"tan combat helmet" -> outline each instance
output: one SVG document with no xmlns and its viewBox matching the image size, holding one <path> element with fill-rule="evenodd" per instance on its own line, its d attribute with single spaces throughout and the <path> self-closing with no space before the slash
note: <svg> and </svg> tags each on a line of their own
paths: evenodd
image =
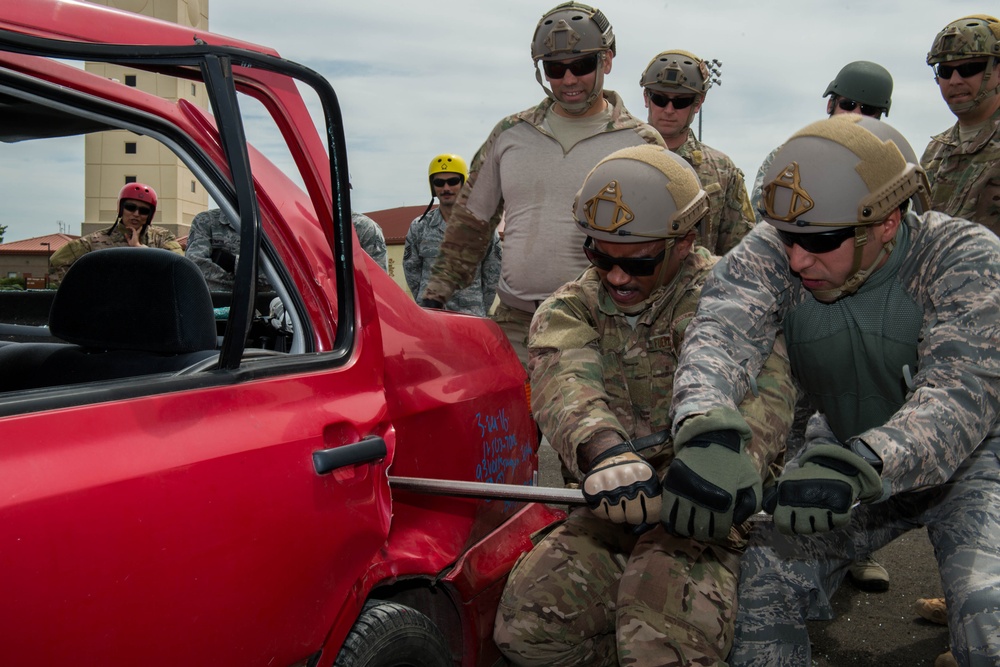
<svg viewBox="0 0 1000 667">
<path fill-rule="evenodd" d="M 863 246 L 868 242 L 868 226 L 881 222 L 909 199 L 919 212 L 927 209 L 929 188 L 926 176 L 909 144 L 899 132 L 883 121 L 854 114 L 842 114 L 813 123 L 793 135 L 778 151 L 764 178 L 762 218 L 778 230 L 798 234 L 821 233 L 855 227 L 854 265 L 848 280 L 839 289 L 814 293 L 820 300 L 830 301 L 857 290 L 892 247 L 890 242 L 871 266 L 864 270 L 860 266 Z"/>
<path fill-rule="evenodd" d="M 640 84 L 644 89 L 648 88 L 659 92 L 676 93 L 687 91 L 704 97 L 711 85 L 708 67 L 702 59 L 691 53 L 681 50 L 673 50 L 660 53 L 649 62 L 640 79 Z"/>
<path fill-rule="evenodd" d="M 951 61 L 977 57 L 989 57 L 978 94 L 972 101 L 955 104 L 948 103 L 954 113 L 962 113 L 972 110 L 988 97 L 997 94 L 1000 90 L 993 74 L 997 64 L 1000 60 L 1000 20 L 990 15 L 971 15 L 952 22 L 936 35 L 926 61 L 937 72 L 937 65 Z"/>
<path fill-rule="evenodd" d="M 616 243 L 643 243 L 658 239 L 673 239 L 685 237 L 708 212 L 708 199 L 693 168 L 682 158 L 662 147 L 650 145 L 640 145 L 619 150 L 601 160 L 587 176 L 574 204 L 576 221 L 583 232 L 594 239 Z"/>
<path fill-rule="evenodd" d="M 536 79 L 550 99 L 555 101 L 570 114 L 579 115 L 588 110 L 601 95 L 603 88 L 603 60 L 605 52 L 610 51 L 613 56 L 616 52 L 616 41 L 611 24 L 600 10 L 578 2 L 565 2 L 546 12 L 537 23 L 531 46 L 531 52 L 535 67 Z M 543 81 L 539 65 L 540 61 L 568 60 L 596 52 L 599 58 L 594 89 L 585 101 L 567 104 L 557 101 Z"/>
</svg>

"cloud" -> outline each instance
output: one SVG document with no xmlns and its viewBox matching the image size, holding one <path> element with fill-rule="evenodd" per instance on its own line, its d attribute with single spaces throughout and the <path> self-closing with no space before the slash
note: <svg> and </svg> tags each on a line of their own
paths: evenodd
<svg viewBox="0 0 1000 667">
<path fill-rule="evenodd" d="M 528 47 L 540 15 L 559 1 L 513 0 L 497 3 L 416 3 L 399 0 L 347 3 L 324 0 L 210 0 L 210 30 L 274 48 L 284 57 L 307 65 L 328 78 L 337 92 L 344 118 L 355 209 L 363 211 L 426 203 L 426 164 L 440 152 L 457 152 L 469 161 L 500 118 L 538 103 L 544 95 L 535 80 Z M 895 89 L 889 122 L 903 132 L 919 156 L 930 137 L 955 123 L 935 85 L 924 58 L 936 33 L 954 18 L 983 11 L 982 2 L 925 0 L 799 2 L 794 0 L 718 0 L 706 3 L 653 0 L 611 0 L 597 3 L 614 26 L 619 48 L 606 87 L 620 92 L 632 113 L 645 118 L 638 79 L 649 60 L 663 49 L 680 48 L 723 61 L 721 85 L 711 90 L 703 110 L 703 141 L 730 155 L 751 181 L 762 158 L 794 131 L 825 114 L 825 87 L 845 63 L 865 58 L 882 64 L 894 75 Z M 12 225 L 7 240 L 56 231 L 53 221 L 60 218 L 77 224 L 82 213 L 82 160 L 77 169 L 57 175 L 67 183 L 66 196 L 78 198 L 64 213 L 55 202 L 29 216 L 33 226 Z M 0 188 L 21 187 L 52 175 L 22 173 L 15 167 Z M 8 213 L 1 213 L 0 224 L 11 224 Z"/>
</svg>

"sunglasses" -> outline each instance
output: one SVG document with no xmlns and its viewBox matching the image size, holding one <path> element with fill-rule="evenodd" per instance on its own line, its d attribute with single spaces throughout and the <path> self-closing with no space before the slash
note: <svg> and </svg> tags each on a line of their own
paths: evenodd
<svg viewBox="0 0 1000 667">
<path fill-rule="evenodd" d="M 880 107 L 859 103 L 853 100 L 845 98 L 840 98 L 836 104 L 842 111 L 852 112 L 860 106 L 860 111 L 862 115 L 878 118 L 885 111 Z"/>
<path fill-rule="evenodd" d="M 458 176 L 454 176 L 447 178 L 433 178 L 432 183 L 435 187 L 454 186 L 458 185 L 462 182 L 462 178 Z"/>
<path fill-rule="evenodd" d="M 663 94 L 647 91 L 648 97 L 651 102 L 658 107 L 662 108 L 666 108 L 668 104 L 672 104 L 675 110 L 680 110 L 690 107 L 695 101 L 697 96 L 691 96 L 669 97 Z"/>
<path fill-rule="evenodd" d="M 982 72 L 986 69 L 987 61 L 981 61 L 977 62 L 970 62 L 959 65 L 948 65 L 944 63 L 937 63 L 935 70 L 936 76 L 941 79 L 946 80 L 951 78 L 953 73 L 957 71 L 961 78 L 969 78 Z"/>
<path fill-rule="evenodd" d="M 129 202 L 123 204 L 122 207 L 125 210 L 131 212 L 137 212 L 141 215 L 148 215 L 151 213 L 151 209 L 147 207 L 138 205 L 134 203 Z"/>
<path fill-rule="evenodd" d="M 813 254 L 824 254 L 835 250 L 841 246 L 844 241 L 855 236 L 855 227 L 849 227 L 828 232 L 814 233 L 794 233 L 781 230 L 777 230 L 783 244 L 788 247 L 797 245 L 807 252 Z"/>
<path fill-rule="evenodd" d="M 561 61 L 542 61 L 543 69 L 546 75 L 550 79 L 562 79 L 565 75 L 567 70 L 575 76 L 580 77 L 594 72 L 597 68 L 600 56 L 595 53 L 569 62 Z"/>
<path fill-rule="evenodd" d="M 611 271 L 616 265 L 625 273 L 633 277 L 646 277 L 652 275 L 665 256 L 666 247 L 653 257 L 635 257 L 623 258 L 613 257 L 602 252 L 593 247 L 593 239 L 589 237 L 583 246 L 585 254 L 592 265 L 601 271 Z"/>
</svg>

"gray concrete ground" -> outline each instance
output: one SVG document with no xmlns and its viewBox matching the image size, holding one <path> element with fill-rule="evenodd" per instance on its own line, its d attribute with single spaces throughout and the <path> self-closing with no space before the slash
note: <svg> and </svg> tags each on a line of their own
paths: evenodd
<svg viewBox="0 0 1000 667">
<path fill-rule="evenodd" d="M 889 571 L 891 582 L 889 591 L 881 593 L 869 593 L 859 590 L 849 583 L 844 584 L 832 600 L 838 617 L 832 621 L 811 623 L 810 631 L 813 644 L 813 667 L 879 666 L 884 667 L 931 667 L 937 655 L 948 649 L 948 633 L 944 626 L 935 625 L 917 617 L 912 608 L 916 598 L 937 596 L 942 593 L 932 550 L 923 529 L 906 534 L 877 553 L 877 558 Z M 540 484 L 544 486 L 560 486 L 562 482 L 558 457 L 549 445 L 544 441 L 539 454 Z"/>
</svg>

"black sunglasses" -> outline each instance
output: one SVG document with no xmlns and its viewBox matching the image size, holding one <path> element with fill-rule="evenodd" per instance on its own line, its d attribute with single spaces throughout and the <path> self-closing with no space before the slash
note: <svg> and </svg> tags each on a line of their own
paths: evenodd
<svg viewBox="0 0 1000 667">
<path fill-rule="evenodd" d="M 841 109 L 848 112 L 852 112 L 860 106 L 861 115 L 878 118 L 884 111 L 881 107 L 858 103 L 857 101 L 846 98 L 840 98 L 837 103 L 837 106 Z"/>
<path fill-rule="evenodd" d="M 583 246 L 584 253 L 593 266 L 602 271 L 610 271 L 616 266 L 631 277 L 646 277 L 652 275 L 665 256 L 666 247 L 653 257 L 637 257 L 621 258 L 613 257 L 602 252 L 593 247 L 593 239 L 588 237 Z"/>
<path fill-rule="evenodd" d="M 458 185 L 462 182 L 462 178 L 458 176 L 454 176 L 449 178 L 436 178 L 432 179 L 433 185 L 437 187 L 452 186 Z"/>
<path fill-rule="evenodd" d="M 137 212 L 142 215 L 150 215 L 151 209 L 147 207 L 141 206 L 131 202 L 122 204 L 122 208 L 125 210 L 131 212 Z"/>
<path fill-rule="evenodd" d="M 814 233 L 794 233 L 781 230 L 777 230 L 783 244 L 788 247 L 795 245 L 812 254 L 824 254 L 835 250 L 841 246 L 844 241 L 855 236 L 855 226 L 826 232 Z"/>
<path fill-rule="evenodd" d="M 663 94 L 647 91 L 648 97 L 653 104 L 661 108 L 666 108 L 668 104 L 672 104 L 675 110 L 680 110 L 690 107 L 695 101 L 697 96 L 691 96 L 669 97 Z"/>
<path fill-rule="evenodd" d="M 575 76 L 580 77 L 594 72 L 597 68 L 599 60 L 599 54 L 595 53 L 569 62 L 561 61 L 542 61 L 543 69 L 546 75 L 550 79 L 562 79 L 568 70 Z"/>
<path fill-rule="evenodd" d="M 961 78 L 969 78 L 982 72 L 986 69 L 987 61 L 981 61 L 977 62 L 970 62 L 959 65 L 950 65 L 943 63 L 936 64 L 935 72 L 937 77 L 944 80 L 950 79 L 953 73 L 957 71 Z"/>
</svg>

